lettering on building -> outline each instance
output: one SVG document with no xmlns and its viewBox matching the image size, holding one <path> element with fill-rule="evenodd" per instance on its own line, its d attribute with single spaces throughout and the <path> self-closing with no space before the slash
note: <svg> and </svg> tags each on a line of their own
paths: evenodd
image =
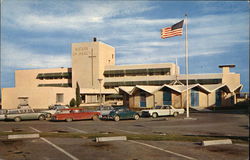
<svg viewBox="0 0 250 160">
<path fill-rule="evenodd" d="M 78 48 L 74 48 L 72 56 L 73 54 L 73 56 L 80 55 L 89 55 L 90 53 L 89 49 L 90 51 L 89 47 L 76 47 Z"/>
</svg>

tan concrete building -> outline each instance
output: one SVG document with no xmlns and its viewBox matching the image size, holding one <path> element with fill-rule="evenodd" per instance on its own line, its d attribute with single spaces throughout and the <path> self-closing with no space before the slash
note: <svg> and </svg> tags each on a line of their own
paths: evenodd
<svg viewBox="0 0 250 160">
<path fill-rule="evenodd" d="M 35 69 L 31 70 L 19 70 L 15 71 L 15 88 L 2 88 L 2 104 L 3 108 L 15 108 L 22 103 L 26 103 L 35 108 L 46 108 L 50 105 L 58 103 L 63 104 L 69 104 L 70 100 L 75 97 L 75 90 L 77 83 L 80 87 L 80 91 L 82 99 L 82 105 L 99 104 L 102 102 L 106 104 L 114 104 L 118 102 L 122 102 L 126 105 L 132 108 L 137 108 L 152 107 L 156 105 L 162 105 L 171 99 L 171 104 L 178 108 L 185 106 L 185 86 L 179 85 L 169 85 L 177 80 L 185 85 L 186 75 L 179 75 L 179 66 L 172 63 L 127 65 L 115 65 L 115 48 L 109 45 L 95 40 L 92 42 L 72 43 L 72 68 Z M 235 94 L 243 87 L 240 83 L 240 75 L 229 71 L 229 68 L 235 66 L 229 65 L 221 66 L 223 73 L 207 74 L 193 74 L 189 75 L 190 91 L 190 100 L 192 99 L 192 95 L 196 95 L 197 100 L 197 93 L 199 98 L 199 103 L 195 101 L 195 105 L 202 107 L 212 106 L 216 103 L 215 97 L 216 93 L 219 95 L 219 90 L 223 91 L 220 95 L 226 97 L 230 97 L 234 96 L 235 103 Z M 144 103 L 144 100 L 146 105 L 140 105 Z"/>
</svg>

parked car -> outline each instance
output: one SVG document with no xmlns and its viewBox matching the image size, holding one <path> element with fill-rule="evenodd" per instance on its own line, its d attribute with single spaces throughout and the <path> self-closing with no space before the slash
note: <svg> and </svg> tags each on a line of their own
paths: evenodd
<svg viewBox="0 0 250 160">
<path fill-rule="evenodd" d="M 46 117 L 50 118 L 53 114 L 55 114 L 58 110 L 63 109 L 68 109 L 69 107 L 62 105 L 52 105 L 54 106 L 50 106 L 49 109 L 50 110 L 43 110 L 42 112 L 46 113 Z"/>
<path fill-rule="evenodd" d="M 5 115 L 7 111 L 8 110 L 0 109 L 0 120 L 5 120 Z"/>
<path fill-rule="evenodd" d="M 104 116 L 108 116 L 111 111 L 114 110 L 114 107 L 110 106 L 100 106 L 96 108 L 96 111 L 100 113 L 100 116 L 98 117 L 102 118 Z"/>
<path fill-rule="evenodd" d="M 73 120 L 80 120 L 91 119 L 96 120 L 100 118 L 98 118 L 100 114 L 101 113 L 94 111 L 89 111 L 82 109 L 60 109 L 62 110 L 58 110 L 54 115 L 53 114 L 51 120 L 56 121 L 60 120 L 70 122 Z"/>
<path fill-rule="evenodd" d="M 108 114 L 110 115 L 105 116 L 104 114 L 102 118 L 105 119 L 111 119 L 115 121 L 118 121 L 122 119 L 133 119 L 138 120 L 140 116 L 139 115 L 137 112 L 132 111 L 125 107 L 116 107 L 118 108 L 114 108 L 114 110 L 113 110 Z"/>
<path fill-rule="evenodd" d="M 32 109 L 28 108 L 30 109 L 11 109 L 7 110 L 6 114 L 5 115 L 5 120 L 13 120 L 17 122 L 18 122 L 22 120 L 45 120 L 46 116 L 45 113 L 40 112 L 36 112 Z"/>
<path fill-rule="evenodd" d="M 177 109 L 170 105 L 165 105 L 161 106 L 157 106 L 153 109 L 147 110 L 142 110 L 142 116 L 153 116 L 151 117 L 155 118 L 159 116 L 166 116 L 173 115 L 175 117 L 179 115 L 180 114 L 182 114 L 186 111 L 183 109 Z"/>
</svg>

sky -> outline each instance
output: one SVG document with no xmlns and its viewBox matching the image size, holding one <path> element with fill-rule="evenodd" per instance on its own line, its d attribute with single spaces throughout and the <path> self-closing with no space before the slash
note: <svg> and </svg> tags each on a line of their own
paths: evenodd
<svg viewBox="0 0 250 160">
<path fill-rule="evenodd" d="M 166 39 L 160 39 L 160 28 L 169 27 L 185 18 L 184 14 L 188 14 L 188 35 L 189 57 L 189 74 L 206 73 L 221 73 L 221 69 L 217 66 L 225 64 L 234 64 L 237 66 L 230 71 L 241 74 L 241 82 L 244 86 L 242 91 L 249 92 L 249 3 L 245 1 L 152 1 L 119 1 L 49 0 L 1 0 L 1 88 L 14 87 L 14 71 L 22 69 L 52 68 L 63 67 L 71 67 L 71 43 L 92 41 L 93 37 L 97 37 L 97 39 L 116 48 L 116 65 L 139 64 L 170 63 L 175 63 L 176 57 L 180 68 L 181 74 L 185 74 L 185 36 L 178 36 Z"/>
</svg>

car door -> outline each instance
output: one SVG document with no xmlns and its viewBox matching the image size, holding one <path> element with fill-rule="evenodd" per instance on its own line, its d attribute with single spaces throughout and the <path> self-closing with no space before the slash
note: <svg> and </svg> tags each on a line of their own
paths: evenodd
<svg viewBox="0 0 250 160">
<path fill-rule="evenodd" d="M 26 110 L 22 110 L 22 114 L 21 118 L 24 119 L 38 119 L 38 113 L 35 113 L 33 110 L 29 109 L 24 109 Z"/>
<path fill-rule="evenodd" d="M 130 110 L 126 108 L 124 109 L 125 119 L 129 119 L 133 117 L 133 114 L 131 110 L 130 112 Z"/>
<path fill-rule="evenodd" d="M 120 108 L 118 111 L 118 113 L 120 117 L 120 119 L 127 119 L 127 115 L 128 117 L 127 113 L 124 108 Z"/>
<path fill-rule="evenodd" d="M 170 111 L 169 106 L 162 106 L 161 111 L 161 116 L 165 116 L 170 114 Z"/>
</svg>

